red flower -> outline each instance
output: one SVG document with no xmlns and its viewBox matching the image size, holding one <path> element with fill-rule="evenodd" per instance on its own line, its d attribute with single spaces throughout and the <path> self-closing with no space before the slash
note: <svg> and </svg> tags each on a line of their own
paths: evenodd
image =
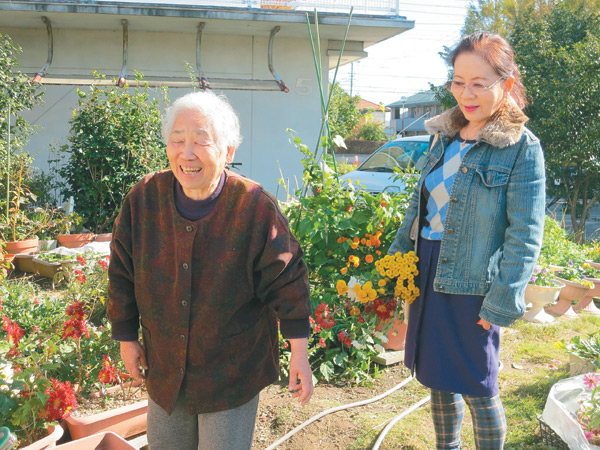
<svg viewBox="0 0 600 450">
<path fill-rule="evenodd" d="M 347 206 L 347 208 L 346 208 L 349 213 L 351 210 L 351 206 Z"/>
<path fill-rule="evenodd" d="M 338 334 L 338 338 L 342 343 L 343 344 L 349 347 L 353 346 L 352 345 L 352 339 L 349 338 L 346 330 L 341 330 Z"/>
<path fill-rule="evenodd" d="M 287 342 L 284 342 L 283 347 L 283 349 L 287 349 L 289 346 L 289 342 L 285 341 Z"/>
<path fill-rule="evenodd" d="M 386 202 L 382 202 L 381 205 L 383 207 L 384 207 L 388 204 Z"/>
<path fill-rule="evenodd" d="M 324 303 L 320 303 L 315 313 L 316 320 L 322 328 L 327 329 L 331 328 L 336 324 L 335 320 L 331 317 L 330 312 L 328 306 Z"/>
<path fill-rule="evenodd" d="M 51 378 L 52 385 L 46 389 L 45 393 L 49 396 L 44 408 L 40 413 L 40 418 L 50 421 L 56 421 L 67 418 L 73 409 L 77 407 L 77 403 L 74 390 L 69 381 L 62 383 L 55 379 Z"/>
<path fill-rule="evenodd" d="M 3 330 L 7 332 L 8 336 L 7 337 L 9 344 L 13 344 L 13 347 L 9 350 L 8 357 L 14 356 L 18 354 L 18 345 L 20 340 L 24 335 L 23 331 L 16 321 L 11 322 L 7 316 L 2 316 L 3 326 Z"/>
<path fill-rule="evenodd" d="M 86 319 L 85 320 L 84 304 L 76 300 L 66 308 L 66 314 L 69 318 L 63 325 L 63 333 L 61 337 L 64 339 L 69 337 L 76 338 L 80 338 L 84 333 L 87 338 L 90 337 Z"/>
<path fill-rule="evenodd" d="M 103 355 L 102 368 L 99 373 L 98 378 L 101 383 L 108 384 L 112 384 L 118 382 L 117 368 L 114 366 L 112 364 L 109 357 L 107 355 Z"/>
<path fill-rule="evenodd" d="M 84 257 L 80 255 L 79 254 L 76 258 L 79 262 L 81 266 L 84 266 L 86 263 L 86 261 Z"/>
<path fill-rule="evenodd" d="M 106 259 L 102 259 L 98 261 L 98 263 L 102 268 L 105 271 L 109 270 L 108 269 L 108 261 Z"/>
<path fill-rule="evenodd" d="M 87 280 L 86 279 L 85 275 L 84 275 L 82 270 L 75 270 L 74 272 L 77 277 L 77 281 L 83 283 Z"/>
<path fill-rule="evenodd" d="M 324 338 L 320 338 L 319 343 L 319 344 L 322 348 L 326 348 L 326 344 Z"/>
</svg>

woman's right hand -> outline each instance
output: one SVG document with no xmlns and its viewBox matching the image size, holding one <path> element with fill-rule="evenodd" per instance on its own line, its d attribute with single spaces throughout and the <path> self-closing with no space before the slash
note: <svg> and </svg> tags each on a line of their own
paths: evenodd
<svg viewBox="0 0 600 450">
<path fill-rule="evenodd" d="M 148 366 L 146 360 L 144 350 L 139 341 L 120 341 L 120 353 L 126 369 L 133 379 L 142 380 L 145 378 L 144 374 L 140 368 L 147 370 Z"/>
</svg>

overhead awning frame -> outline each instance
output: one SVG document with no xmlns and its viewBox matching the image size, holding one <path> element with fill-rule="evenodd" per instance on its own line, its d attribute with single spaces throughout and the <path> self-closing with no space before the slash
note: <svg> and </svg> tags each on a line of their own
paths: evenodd
<svg viewBox="0 0 600 450">
<path fill-rule="evenodd" d="M 142 80 L 127 80 L 128 47 L 128 22 L 125 18 L 121 20 L 123 31 L 123 51 L 121 72 L 116 81 L 105 79 L 95 79 L 84 76 L 71 74 L 62 76 L 57 75 L 49 75 L 49 70 L 52 63 L 54 50 L 53 43 L 53 34 L 51 21 L 43 15 L 41 19 L 46 26 L 48 38 L 48 54 L 46 63 L 33 77 L 33 82 L 48 85 L 100 85 L 125 87 L 126 86 L 136 87 L 140 86 L 157 87 L 162 86 L 178 88 L 188 88 L 192 86 L 192 79 L 183 77 L 156 77 L 152 76 L 146 77 Z M 196 65 L 198 86 L 202 89 L 272 91 L 279 91 L 288 93 L 289 89 L 274 69 L 273 62 L 273 50 L 275 34 L 280 31 L 279 25 L 271 29 L 267 51 L 268 61 L 268 68 L 274 79 L 248 79 L 226 78 L 214 78 L 208 79 L 202 70 L 201 61 L 201 44 L 202 32 L 205 26 L 205 22 L 200 22 L 197 29 L 196 44 Z"/>
</svg>

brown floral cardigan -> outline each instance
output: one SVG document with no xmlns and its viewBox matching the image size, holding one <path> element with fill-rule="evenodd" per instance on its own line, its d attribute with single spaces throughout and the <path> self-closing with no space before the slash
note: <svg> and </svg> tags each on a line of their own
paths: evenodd
<svg viewBox="0 0 600 450">
<path fill-rule="evenodd" d="M 109 271 L 108 317 L 111 322 L 113 337 L 122 341 L 137 340 L 140 323 L 142 330 L 142 340 L 149 367 L 145 378 L 150 397 L 170 414 L 181 390 L 191 414 L 233 409 L 252 399 L 263 388 L 277 379 L 279 371 L 277 318 L 281 323 L 281 332 L 286 337 L 308 336 L 309 330 L 308 316 L 311 312 L 307 269 L 302 257 L 302 252 L 275 200 L 256 183 L 227 171 L 225 184 L 215 206 L 208 216 L 194 222 L 186 220 L 177 212 L 174 200 L 174 176 L 170 170 L 148 175 L 133 188 L 126 198 L 114 226 Z"/>
</svg>

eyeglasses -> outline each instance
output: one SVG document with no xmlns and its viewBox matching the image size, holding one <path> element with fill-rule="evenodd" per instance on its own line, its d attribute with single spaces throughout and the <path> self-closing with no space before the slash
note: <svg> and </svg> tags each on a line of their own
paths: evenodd
<svg viewBox="0 0 600 450">
<path fill-rule="evenodd" d="M 481 83 L 476 82 L 472 82 L 468 84 L 460 81 L 448 81 L 445 85 L 446 89 L 450 91 L 454 94 L 462 94 L 466 88 L 474 95 L 480 95 L 491 89 L 495 85 L 502 80 L 506 78 L 502 76 L 495 81 L 490 85 L 486 86 Z"/>
</svg>

